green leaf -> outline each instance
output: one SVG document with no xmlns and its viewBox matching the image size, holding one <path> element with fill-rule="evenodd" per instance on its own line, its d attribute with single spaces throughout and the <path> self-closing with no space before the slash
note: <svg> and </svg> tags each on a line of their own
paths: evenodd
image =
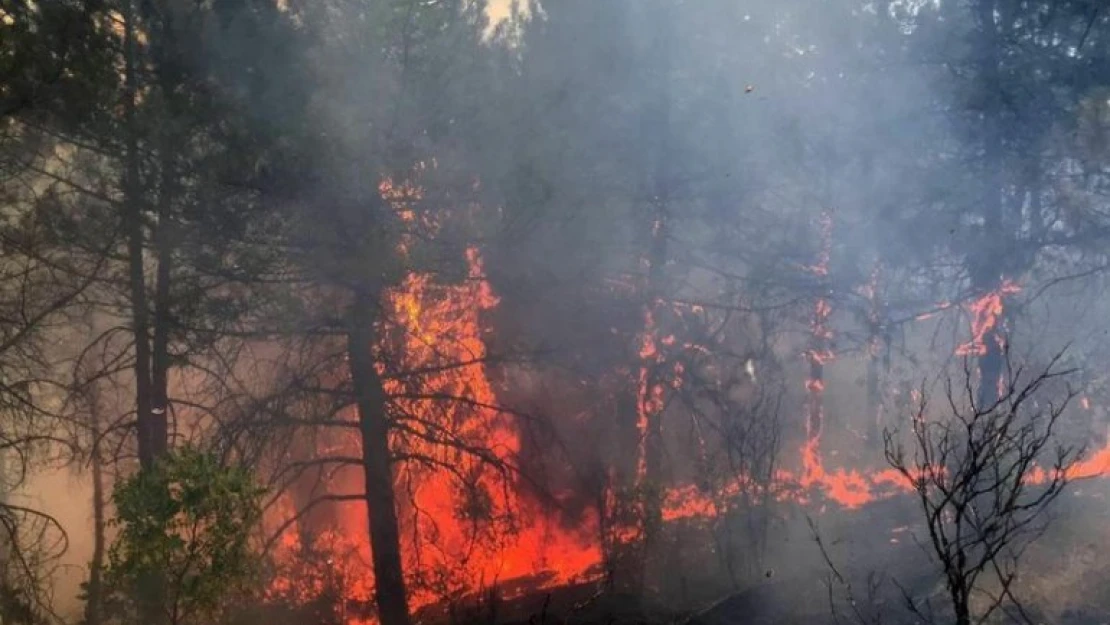
<svg viewBox="0 0 1110 625">
<path fill-rule="evenodd" d="M 159 596 L 166 603 L 162 609 L 186 616 L 182 622 L 193 621 L 202 622 L 221 610 L 228 597 L 254 580 L 256 556 L 250 545 L 250 531 L 260 517 L 263 489 L 256 486 L 249 472 L 241 468 L 223 466 L 216 457 L 186 446 L 164 458 L 149 470 L 138 473 L 118 485 L 112 494 L 118 515 L 112 522 L 119 532 L 109 551 L 109 564 L 105 577 L 110 594 L 135 612 L 140 597 Z M 150 591 L 152 580 L 163 585 L 164 592 Z"/>
</svg>

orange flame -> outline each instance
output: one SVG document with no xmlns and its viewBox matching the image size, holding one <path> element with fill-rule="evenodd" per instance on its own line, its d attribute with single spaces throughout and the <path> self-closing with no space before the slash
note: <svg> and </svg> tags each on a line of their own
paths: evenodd
<svg viewBox="0 0 1110 625">
<path fill-rule="evenodd" d="M 598 512 L 586 513 L 575 530 L 566 528 L 531 497 L 512 471 L 523 446 L 515 422 L 500 409 L 487 375 L 480 314 L 498 305 L 498 298 L 484 277 L 480 253 L 469 249 L 467 280 L 457 285 L 436 284 L 429 275 L 412 273 L 382 301 L 390 327 L 381 327 L 383 359 L 397 370 L 380 366 L 399 425 L 391 440 L 394 451 L 408 459 L 398 462 L 395 479 L 405 567 L 413 610 L 514 579 L 534 579 L 533 590 L 593 577 L 602 561 Z M 809 344 L 804 354 L 810 370 L 805 383 L 808 415 L 799 471 L 778 470 L 767 484 L 742 475 L 710 495 L 689 484 L 664 491 L 663 521 L 719 517 L 742 492 L 767 492 L 776 499 L 808 504 L 815 493 L 849 510 L 914 488 L 912 482 L 893 469 L 870 471 L 825 467 L 820 448 L 823 420 L 824 366 L 833 360 L 830 300 L 824 292 L 813 305 Z M 303 603 L 318 597 L 339 579 L 345 600 L 368 605 L 374 596 L 365 507 L 360 504 L 340 508 L 338 527 L 318 533 L 310 549 L 325 554 L 319 566 L 306 568 L 296 580 L 278 579 L 269 591 Z M 660 374 L 664 349 L 677 343 L 674 335 L 660 336 L 653 306 L 646 306 L 640 339 L 637 418 L 640 448 L 637 478 L 645 479 L 649 421 L 663 410 L 667 385 Z M 972 340 L 957 349 L 960 354 L 983 354 L 986 337 L 997 325 L 1005 297 L 1020 290 L 1009 281 L 969 305 L 972 316 Z M 821 218 L 822 247 L 815 265 L 806 269 L 823 281 L 828 276 L 832 245 L 832 218 L 826 211 Z M 1090 477 L 1110 472 L 1109 446 L 1070 469 L 1068 478 Z M 278 558 L 286 566 L 297 565 L 302 533 L 295 526 L 283 534 Z M 398 205 L 420 194 L 417 187 L 382 183 L 382 195 Z M 336 473 L 331 492 L 362 492 L 359 471 Z M 607 527 L 607 536 L 622 543 L 637 539 L 640 527 Z M 401 220 L 434 230 L 436 226 L 403 206 L 397 213 Z M 605 493 L 608 508 L 616 508 L 617 491 L 610 486 Z M 293 505 L 287 497 L 278 505 L 281 513 L 292 517 Z M 675 364 L 672 386 L 681 384 L 682 366 Z M 364 615 L 346 618 L 350 625 L 366 622 Z M 1031 479 L 1045 481 L 1051 474 L 1039 470 Z M 396 375 L 400 370 L 421 372 L 408 377 Z M 357 441 L 347 441 L 346 451 L 357 450 Z M 400 253 L 407 253 L 408 239 L 401 239 Z M 866 293 L 874 299 L 876 276 Z"/>
<path fill-rule="evenodd" d="M 664 340 L 657 342 L 654 314 L 650 308 L 644 312 L 644 328 L 641 334 L 641 347 L 639 354 L 642 361 L 638 376 L 639 390 L 638 394 L 637 419 L 638 441 L 639 449 L 638 453 L 637 480 L 642 483 L 647 477 L 647 464 L 650 421 L 662 412 L 665 400 L 665 386 L 655 379 L 657 370 L 663 359 L 657 343 L 669 344 Z"/>
<path fill-rule="evenodd" d="M 499 302 L 483 276 L 480 254 L 472 248 L 467 254 L 469 278 L 460 285 L 436 285 L 428 275 L 412 273 L 384 299 L 385 318 L 396 328 L 382 327 L 384 361 L 400 371 L 421 372 L 410 376 L 396 376 L 379 364 L 396 418 L 390 446 L 401 459 L 395 469 L 403 557 L 410 589 L 410 606 L 413 610 L 514 579 L 535 578 L 533 589 L 593 576 L 592 570 L 602 559 L 596 540 L 597 517 L 587 515 L 574 530 L 566 528 L 528 495 L 513 470 L 523 445 L 513 419 L 496 407 L 497 400 L 485 371 L 486 351 L 478 316 Z M 367 603 L 372 595 L 373 583 L 365 506 L 347 505 L 338 510 L 338 526 L 334 532 L 322 532 L 311 548 L 328 552 L 330 573 L 345 578 L 344 598 L 351 603 Z M 328 487 L 333 493 L 361 492 L 361 473 L 352 471 L 336 473 Z M 292 527 L 282 539 L 284 553 L 295 554 L 300 547 L 297 529 Z M 302 601 L 323 592 L 318 579 L 299 589 Z M 357 451 L 357 440 L 348 441 L 348 451 Z M 272 591 L 289 590 L 278 583 Z"/>
<path fill-rule="evenodd" d="M 809 374 L 805 386 L 808 396 L 807 402 L 806 439 L 802 451 L 803 470 L 807 475 L 813 473 L 819 465 L 819 444 L 824 418 L 823 396 L 825 388 L 823 367 L 834 359 L 835 355 L 829 346 L 833 333 L 829 325 L 832 309 L 830 302 L 823 294 L 815 302 L 811 327 L 810 347 L 805 353 L 809 366 Z M 821 246 L 817 264 L 809 268 L 812 273 L 823 281 L 828 275 L 831 258 L 833 225 L 831 213 L 825 210 L 820 216 Z"/>
<path fill-rule="evenodd" d="M 1011 280 L 1006 280 L 996 289 L 987 293 L 974 301 L 968 306 L 971 317 L 971 340 L 959 346 L 956 350 L 956 356 L 981 356 L 987 354 L 986 336 L 996 328 L 998 321 L 1004 310 L 1004 298 L 1008 295 L 1016 294 L 1021 291 L 1021 287 Z"/>
</svg>

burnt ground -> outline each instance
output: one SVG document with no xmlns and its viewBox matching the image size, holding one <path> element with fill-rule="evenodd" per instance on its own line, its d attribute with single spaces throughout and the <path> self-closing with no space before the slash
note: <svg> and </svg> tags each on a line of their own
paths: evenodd
<svg viewBox="0 0 1110 625">
<path fill-rule="evenodd" d="M 607 591 L 597 583 L 584 583 L 546 589 L 525 594 L 512 599 L 497 599 L 492 596 L 472 597 L 466 601 L 466 607 L 439 607 L 425 610 L 415 616 L 418 625 L 489 625 L 495 623 L 503 625 L 667 625 L 686 619 L 687 613 L 675 610 L 662 603 L 630 594 Z"/>
</svg>

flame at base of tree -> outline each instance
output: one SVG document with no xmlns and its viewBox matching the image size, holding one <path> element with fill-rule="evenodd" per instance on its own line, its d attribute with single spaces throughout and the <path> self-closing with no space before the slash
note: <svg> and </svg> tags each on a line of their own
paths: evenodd
<svg viewBox="0 0 1110 625">
<path fill-rule="evenodd" d="M 394 426 L 391 440 L 405 571 L 413 610 L 527 577 L 534 589 L 592 577 L 602 554 L 596 543 L 597 519 L 587 513 L 572 530 L 531 495 L 516 470 L 522 441 L 514 418 L 499 408 L 485 371 L 486 352 L 479 321 L 480 313 L 498 303 L 485 279 L 477 252 L 469 250 L 469 278 L 459 285 L 435 284 L 429 275 L 411 274 L 385 298 L 379 368 L 391 400 L 389 410 Z M 326 554 L 323 573 L 305 572 L 296 599 L 302 603 L 319 598 L 330 582 L 345 604 L 369 607 L 373 586 L 365 504 L 354 500 L 336 508 L 334 528 L 287 528 L 277 558 L 294 558 L 308 551 Z M 353 469 L 336 472 L 326 487 L 333 494 L 362 492 L 361 472 Z M 358 441 L 351 437 L 340 454 L 358 457 Z M 287 596 L 293 582 L 279 579 L 271 590 Z M 312 545 L 301 545 L 300 536 L 316 535 Z M 367 618 L 365 611 L 346 620 L 353 624 Z"/>
</svg>

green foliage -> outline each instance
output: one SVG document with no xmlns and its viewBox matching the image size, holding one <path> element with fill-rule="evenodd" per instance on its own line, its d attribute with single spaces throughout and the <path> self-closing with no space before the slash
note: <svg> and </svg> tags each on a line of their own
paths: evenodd
<svg viewBox="0 0 1110 625">
<path fill-rule="evenodd" d="M 15 625 L 32 625 L 39 622 L 34 609 L 23 592 L 7 584 L 0 581 L 0 623 Z"/>
<path fill-rule="evenodd" d="M 117 615 L 132 614 L 138 598 L 160 597 L 158 608 L 172 624 L 198 622 L 219 612 L 229 597 L 247 589 L 254 575 L 257 560 L 249 541 L 251 529 L 260 516 L 260 501 L 264 491 L 254 484 L 251 474 L 244 469 L 222 466 L 215 457 L 191 448 L 184 448 L 161 460 L 152 470 L 140 472 L 119 485 L 112 495 L 118 516 L 113 523 L 120 530 L 110 550 L 106 579 Z"/>
</svg>

